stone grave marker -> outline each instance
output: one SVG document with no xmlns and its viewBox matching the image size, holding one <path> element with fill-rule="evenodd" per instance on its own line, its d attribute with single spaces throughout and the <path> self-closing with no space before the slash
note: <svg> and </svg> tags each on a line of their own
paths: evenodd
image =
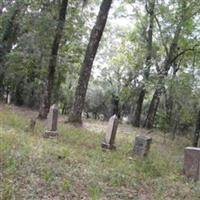
<svg viewBox="0 0 200 200">
<path fill-rule="evenodd" d="M 187 177 L 190 178 L 194 179 L 196 181 L 200 180 L 200 148 L 192 147 L 186 147 L 184 153 L 184 172 Z"/>
<path fill-rule="evenodd" d="M 115 143 L 115 139 L 118 126 L 118 117 L 115 115 L 113 115 L 109 120 L 107 130 L 104 141 L 101 146 L 102 146 L 103 149 L 108 149 L 113 150 L 111 149 L 116 149 L 116 147 L 114 143 Z"/>
<path fill-rule="evenodd" d="M 58 136 L 57 128 L 58 114 L 58 108 L 55 104 L 51 106 L 50 109 L 47 120 L 47 129 L 44 134 L 44 137 L 47 138 L 53 138 Z"/>
<path fill-rule="evenodd" d="M 137 137 L 136 135 L 135 142 L 133 149 L 133 153 L 137 155 L 141 158 L 143 158 L 147 156 L 150 148 L 150 146 L 152 142 L 152 138 L 148 136 L 142 135 L 138 135 Z"/>
<path fill-rule="evenodd" d="M 11 103 L 11 94 L 9 92 L 7 99 L 7 104 L 10 105 Z"/>
</svg>

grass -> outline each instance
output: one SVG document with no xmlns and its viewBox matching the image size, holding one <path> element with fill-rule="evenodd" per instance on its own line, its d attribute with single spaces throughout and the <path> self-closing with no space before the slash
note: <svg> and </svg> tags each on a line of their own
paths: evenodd
<svg viewBox="0 0 200 200">
<path fill-rule="evenodd" d="M 34 132 L 26 132 L 26 127 L 28 123 L 28 118 L 18 113 L 14 113 L 5 108 L 0 114 L 0 200 L 34 200 L 49 199 L 53 200 L 76 199 L 90 199 L 94 200 L 103 199 L 144 200 L 163 200 L 167 199 L 184 200 L 195 200 L 200 199 L 200 182 L 196 183 L 185 178 L 182 172 L 183 160 L 183 148 L 188 145 L 188 141 L 182 138 L 172 141 L 168 140 L 164 145 L 161 138 L 158 133 L 153 133 L 153 142 L 148 158 L 142 161 L 135 157 L 130 160 L 130 153 L 134 136 L 133 134 L 117 134 L 117 150 L 112 152 L 103 152 L 100 146 L 103 134 L 91 132 L 84 129 L 79 129 L 70 127 L 61 123 L 59 125 L 59 131 L 60 135 L 59 139 L 44 139 L 41 136 L 44 131 L 44 122 L 38 122 Z"/>
</svg>

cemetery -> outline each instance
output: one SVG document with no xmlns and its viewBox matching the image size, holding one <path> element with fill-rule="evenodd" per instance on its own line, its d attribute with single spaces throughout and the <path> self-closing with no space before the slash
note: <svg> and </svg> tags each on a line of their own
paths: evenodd
<svg viewBox="0 0 200 200">
<path fill-rule="evenodd" d="M 1 146 L 1 178 L 1 195 L 10 199 L 14 194 L 17 199 L 29 199 L 33 198 L 44 199 L 130 199 L 160 199 L 161 196 L 167 199 L 198 199 L 200 187 L 199 178 L 199 148 L 194 149 L 186 146 L 190 144 L 187 139 L 182 138 L 172 141 L 167 139 L 164 143 L 164 138 L 156 131 L 150 134 L 144 135 L 144 130 L 131 128 L 130 125 L 116 124 L 116 116 L 112 117 L 109 122 L 94 122 L 85 121 L 85 126 L 82 128 L 75 128 L 69 124 L 65 124 L 62 115 L 57 118 L 56 106 L 51 107 L 53 115 L 49 114 L 50 118 L 43 122 L 36 120 L 34 129 L 25 130 L 25 126 L 30 123 L 29 118 L 33 118 L 37 115 L 35 112 L 4 105 L 0 105 L 0 122 L 1 128 L 0 132 Z M 48 137 L 43 136 L 51 130 L 54 132 Z M 13 183 L 15 179 L 15 188 L 11 187 Z M 114 145 L 116 148 L 109 148 Z"/>
<path fill-rule="evenodd" d="M 200 200 L 200 22 L 200 0 L 55 0 L 0 0 L 0 200 Z"/>
</svg>

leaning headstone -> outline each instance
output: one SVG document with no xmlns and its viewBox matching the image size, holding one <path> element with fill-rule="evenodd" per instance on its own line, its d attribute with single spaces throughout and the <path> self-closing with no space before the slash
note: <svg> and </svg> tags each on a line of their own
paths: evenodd
<svg viewBox="0 0 200 200">
<path fill-rule="evenodd" d="M 200 148 L 191 147 L 187 147 L 186 149 L 185 147 L 184 156 L 184 172 L 187 177 L 190 178 L 194 179 L 196 181 L 200 180 Z"/>
<path fill-rule="evenodd" d="M 44 134 L 44 137 L 47 138 L 53 138 L 58 136 L 57 128 L 58 114 L 58 108 L 55 104 L 51 106 L 50 109 L 47 120 L 47 129 Z"/>
<path fill-rule="evenodd" d="M 147 156 L 150 148 L 150 146 L 152 142 L 152 138 L 148 136 L 142 135 L 138 135 L 137 137 L 136 135 L 135 142 L 133 149 L 133 153 L 137 155 L 141 158 L 143 158 Z"/>
<path fill-rule="evenodd" d="M 104 141 L 101 146 L 102 146 L 103 149 L 108 149 L 113 150 L 111 149 L 116 149 L 115 143 L 115 139 L 118 126 L 118 119 L 116 115 L 114 115 L 109 119 L 107 131 L 105 137 Z"/>
</svg>

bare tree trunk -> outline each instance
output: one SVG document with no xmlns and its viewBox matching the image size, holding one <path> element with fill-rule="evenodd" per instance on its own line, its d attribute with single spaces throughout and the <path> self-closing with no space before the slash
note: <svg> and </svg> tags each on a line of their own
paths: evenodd
<svg viewBox="0 0 200 200">
<path fill-rule="evenodd" d="M 193 147 L 198 147 L 198 144 L 200 136 L 200 110 L 199 110 L 196 122 L 196 127 L 194 132 L 193 143 L 192 142 Z"/>
<path fill-rule="evenodd" d="M 160 102 L 160 98 L 162 93 L 162 89 L 161 88 L 157 88 L 155 91 L 150 105 L 147 116 L 145 123 L 145 128 L 149 129 L 153 128 L 154 123 L 156 115 L 157 110 Z"/>
<path fill-rule="evenodd" d="M 175 62 L 174 64 L 173 62 L 173 75 L 170 85 L 168 89 L 168 96 L 166 92 L 165 93 L 165 101 L 166 117 L 166 123 L 168 124 L 167 127 L 168 131 L 173 132 L 174 122 L 176 122 L 177 115 L 176 114 L 174 110 L 176 109 L 174 109 L 175 105 L 175 102 L 173 97 L 174 89 L 172 88 L 176 87 L 174 85 L 174 81 L 176 77 L 176 73 L 177 73 L 180 67 L 181 66 L 179 66 L 181 62 L 180 60 L 179 65 Z"/>
<path fill-rule="evenodd" d="M 150 68 L 152 64 L 151 62 L 152 58 L 152 50 L 153 32 L 154 20 L 154 16 L 155 0 L 150 0 L 149 3 L 149 5 L 146 5 L 146 10 L 149 16 L 149 25 L 147 39 L 146 37 L 147 43 L 147 52 L 145 64 L 146 66 L 144 73 L 144 75 L 145 81 L 149 79 Z M 134 116 L 133 126 L 140 127 L 141 114 L 142 112 L 143 103 L 146 91 L 145 88 L 145 86 L 143 86 L 139 94 L 137 102 L 135 111 Z"/>
<path fill-rule="evenodd" d="M 119 97 L 113 94 L 112 97 L 112 115 L 117 115 L 118 117 L 119 119 L 121 115 L 120 112 Z"/>
<path fill-rule="evenodd" d="M 68 0 L 62 0 L 61 7 L 60 7 L 58 23 L 56 30 L 55 36 L 53 42 L 51 52 L 48 69 L 47 85 L 46 85 L 44 93 L 42 105 L 39 112 L 38 118 L 43 119 L 47 118 L 47 114 L 48 114 L 51 103 L 51 100 L 54 82 L 55 72 L 56 68 L 57 58 L 59 47 L 60 42 L 62 37 L 62 34 L 64 27 L 66 17 L 68 2 Z"/>
<path fill-rule="evenodd" d="M 172 118 L 174 103 L 172 95 L 172 86 L 170 86 L 169 90 L 169 94 L 168 98 L 166 94 L 165 100 L 166 116 L 166 121 L 167 119 L 166 123 L 168 124 L 168 131 L 171 131 L 172 129 L 173 122 Z"/>
<path fill-rule="evenodd" d="M 68 121 L 73 123 L 82 124 L 82 122 L 81 115 L 84 107 L 85 99 L 86 94 L 89 80 L 90 79 L 91 71 L 94 59 L 98 49 L 99 43 L 101 39 L 106 23 L 109 11 L 111 6 L 112 0 L 103 0 L 101 4 L 99 12 L 97 17 L 96 22 L 91 32 L 91 33 L 85 56 L 80 72 L 78 83 L 75 94 L 75 98 L 71 112 Z"/>
<path fill-rule="evenodd" d="M 133 122 L 133 126 L 138 127 L 140 127 L 140 123 L 142 110 L 143 103 L 145 95 L 146 92 L 144 88 L 142 88 L 139 94 L 139 96 L 137 100 L 136 107 L 134 114 Z"/>
</svg>

